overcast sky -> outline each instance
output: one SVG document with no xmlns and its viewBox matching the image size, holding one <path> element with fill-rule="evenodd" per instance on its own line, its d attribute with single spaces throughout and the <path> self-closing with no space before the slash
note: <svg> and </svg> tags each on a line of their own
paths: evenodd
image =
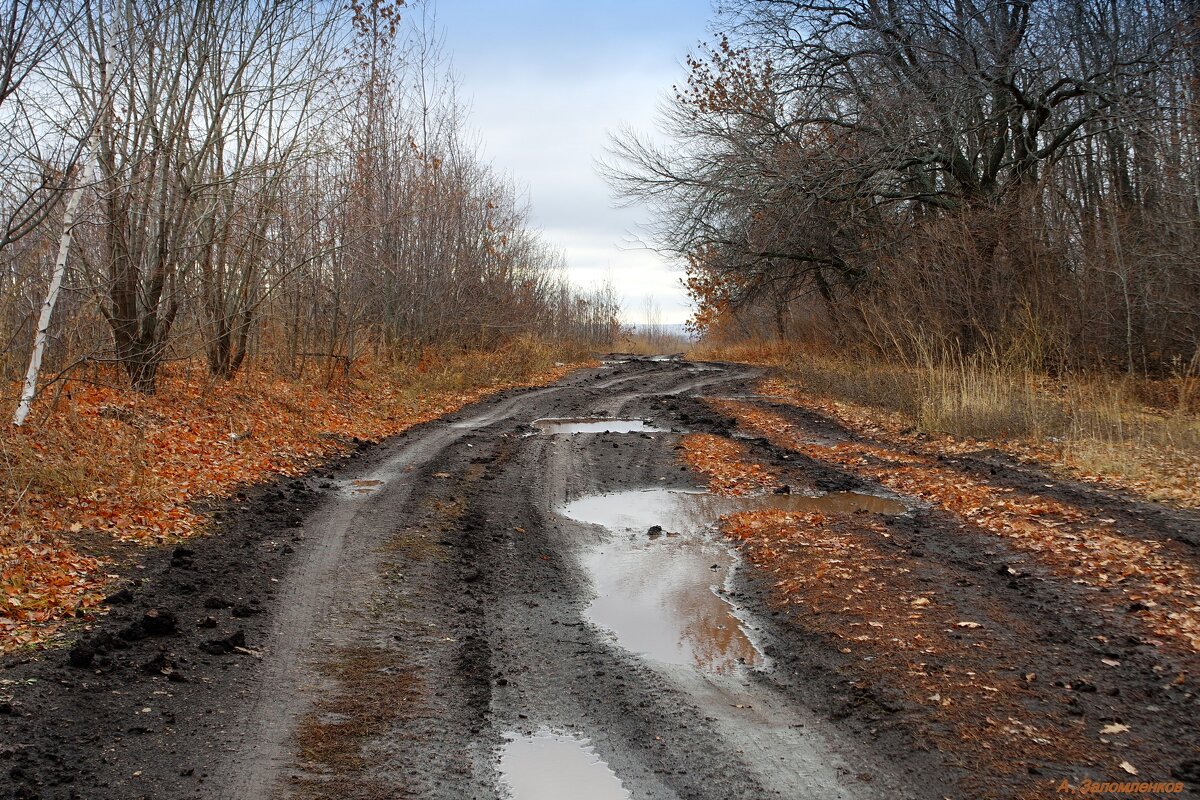
<svg viewBox="0 0 1200 800">
<path fill-rule="evenodd" d="M 706 35 L 711 12 L 710 0 L 438 0 L 432 5 L 464 97 L 469 102 L 471 127 L 478 131 L 487 158 L 529 191 L 535 223 L 543 230 L 547 241 L 565 250 L 574 282 L 587 287 L 610 275 L 624 299 L 627 322 L 644 322 L 646 297 L 653 297 L 665 323 L 684 322 L 691 312 L 679 283 L 682 273 L 653 253 L 628 245 L 648 216 L 645 209 L 617 209 L 607 184 L 596 174 L 595 161 L 603 156 L 609 134 L 626 124 L 647 132 L 653 130 L 656 106 L 668 90 L 683 78 L 682 59 Z"/>
</svg>

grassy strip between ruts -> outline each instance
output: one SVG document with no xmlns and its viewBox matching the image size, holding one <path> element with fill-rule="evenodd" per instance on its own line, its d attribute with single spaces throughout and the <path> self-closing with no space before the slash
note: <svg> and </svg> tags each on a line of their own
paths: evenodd
<svg viewBox="0 0 1200 800">
<path fill-rule="evenodd" d="M 0 653 L 44 642 L 69 618 L 89 615 L 102 601 L 108 580 L 104 553 L 116 543 L 155 545 L 203 532 L 207 520 L 193 509 L 194 502 L 227 497 L 238 487 L 303 472 L 324 459 L 349 449 L 354 440 L 377 441 L 506 389 L 552 383 L 579 366 L 556 363 L 554 349 L 535 341 L 521 341 L 495 352 L 471 352 L 443 358 L 428 355 L 417 365 L 374 369 L 363 364 L 333 387 L 321 381 L 292 381 L 264 371 L 247 369 L 230 382 L 210 382 L 198 365 L 179 365 L 162 379 L 157 394 L 148 396 L 106 386 L 97 377 L 117 382 L 114 375 L 89 376 L 92 380 L 73 380 L 40 407 L 24 428 L 7 427 L 0 436 Z"/>
</svg>

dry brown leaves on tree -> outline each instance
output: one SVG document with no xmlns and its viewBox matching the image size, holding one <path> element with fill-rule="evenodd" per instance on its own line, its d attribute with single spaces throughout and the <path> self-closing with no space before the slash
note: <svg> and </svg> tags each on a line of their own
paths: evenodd
<svg viewBox="0 0 1200 800">
<path fill-rule="evenodd" d="M 1110 486 L 1155 500 L 1173 503 L 1183 507 L 1200 508 L 1200 460 L 1194 453 L 1174 448 L 1124 442 L 1116 446 L 1137 469 L 1097 469 L 1097 458 L 1079 458 L 1081 448 L 1102 449 L 1103 445 L 1085 440 L 1075 442 L 1041 438 L 995 439 L 960 438 L 944 433 L 914 433 L 911 419 L 900 413 L 812 394 L 793 384 L 778 380 L 767 380 L 760 383 L 757 391 L 778 401 L 820 412 L 834 419 L 853 432 L 925 449 L 935 448 L 942 453 L 965 453 L 988 449 L 1005 452 L 1022 460 L 1061 471 L 1080 481 Z"/>
</svg>

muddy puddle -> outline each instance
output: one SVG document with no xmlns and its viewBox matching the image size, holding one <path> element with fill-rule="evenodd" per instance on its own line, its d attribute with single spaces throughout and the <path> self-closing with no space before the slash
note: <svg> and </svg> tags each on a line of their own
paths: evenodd
<svg viewBox="0 0 1200 800">
<path fill-rule="evenodd" d="M 569 419 L 548 418 L 533 421 L 533 425 L 542 435 L 594 433 L 606 433 L 665 432 L 660 428 L 655 427 L 642 420 L 636 419 L 575 418 Z"/>
<path fill-rule="evenodd" d="M 852 513 L 859 511 L 886 514 L 899 514 L 906 510 L 905 505 L 897 500 L 851 492 L 834 492 L 816 496 L 793 493 L 742 497 L 724 497 L 701 491 L 669 489 L 648 489 L 587 496 L 560 507 L 559 513 L 579 521 L 600 525 L 615 531 L 631 531 L 644 533 L 655 524 L 672 533 L 695 533 L 711 529 L 721 516 L 748 511 L 769 510 L 800 512 Z"/>
<path fill-rule="evenodd" d="M 373 494 L 380 490 L 385 484 L 384 480 L 370 479 L 360 479 L 356 480 L 341 480 L 334 482 L 340 491 L 357 496 Z"/>
<path fill-rule="evenodd" d="M 543 730 L 531 736 L 511 735 L 501 751 L 499 772 L 512 800 L 561 800 L 566 797 L 575 800 L 628 800 L 631 796 L 614 773 L 584 740 Z"/>
<path fill-rule="evenodd" d="M 582 554 L 581 562 L 591 578 L 596 597 L 585 612 L 590 622 L 611 632 L 623 648 L 655 660 L 720 673 L 764 664 L 763 656 L 753 642 L 739 610 L 722 595 L 738 562 L 733 549 L 714 535 L 714 526 L 722 515 L 753 510 L 900 513 L 906 508 L 895 500 L 853 493 L 833 493 L 818 497 L 787 495 L 729 498 L 697 491 L 650 489 L 582 497 L 559 508 L 559 513 L 577 521 L 600 525 L 618 535 Z"/>
<path fill-rule="evenodd" d="M 728 581 L 736 559 L 723 545 L 691 537 L 662 537 L 662 541 L 651 540 L 643 533 L 611 542 L 604 547 L 585 554 L 582 562 L 591 577 L 597 596 L 587 610 L 588 621 L 613 633 L 622 648 L 661 662 L 690 666 L 718 673 L 732 672 L 740 666 L 755 667 L 763 661 L 733 606 L 717 593 Z"/>
</svg>

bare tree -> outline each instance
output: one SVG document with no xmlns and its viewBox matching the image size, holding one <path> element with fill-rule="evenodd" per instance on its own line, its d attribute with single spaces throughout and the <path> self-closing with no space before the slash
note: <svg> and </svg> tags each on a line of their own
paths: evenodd
<svg viewBox="0 0 1200 800">
<path fill-rule="evenodd" d="M 1150 230 L 1169 215 L 1195 219 L 1195 170 L 1180 155 L 1195 145 L 1195 129 L 1183 121 L 1195 42 L 1187 4 L 1163 0 L 1148 5 L 1120 0 L 984 0 L 977 2 L 734 0 L 720 4 L 727 35 L 689 60 L 689 77 L 664 110 L 664 126 L 673 143 L 665 149 L 628 132 L 616 138 L 607 174 L 625 198 L 657 207 L 659 245 L 714 277 L 733 307 L 758 307 L 785 328 L 792 305 L 816 303 L 834 330 L 876 328 L 870 303 L 887 300 L 889 313 L 929 320 L 909 329 L 965 351 L 1001 346 L 1003 337 L 1070 336 L 1061 298 L 1104 248 L 1112 250 L 1117 224 L 1133 228 L 1137 245 L 1168 241 Z M 1151 291 L 1160 310 L 1167 307 L 1166 278 L 1144 261 L 1118 277 L 1124 348 L 1147 337 L 1138 299 Z M 1196 346 L 1195 325 L 1181 309 L 1169 317 L 1176 333 L 1155 334 L 1175 354 Z M 1188 244 L 1176 236 L 1179 269 L 1186 275 Z M 874 343 L 898 341 L 893 330 Z"/>
</svg>

